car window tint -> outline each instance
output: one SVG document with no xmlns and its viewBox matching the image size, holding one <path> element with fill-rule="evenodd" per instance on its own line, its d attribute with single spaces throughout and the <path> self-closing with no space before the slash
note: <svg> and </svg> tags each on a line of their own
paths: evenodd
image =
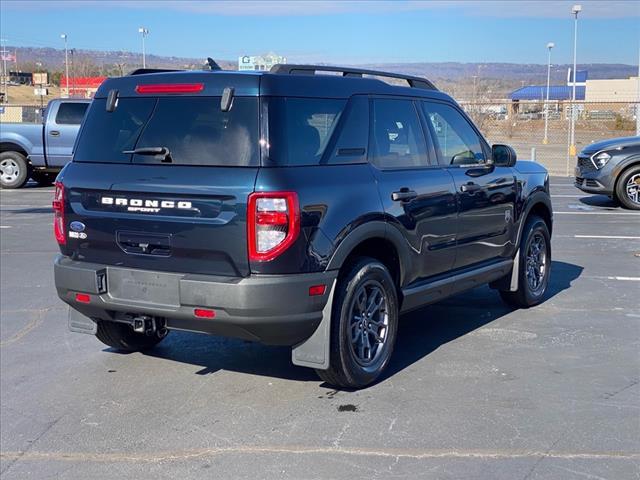
<svg viewBox="0 0 640 480">
<path fill-rule="evenodd" d="M 120 98 L 117 107 L 113 112 L 106 112 L 106 99 L 94 99 L 88 113 L 80 134 L 74 154 L 74 161 L 85 162 L 106 162 L 123 163 L 131 161 L 131 155 L 122 153 L 124 151 L 133 149 L 138 138 L 149 118 L 156 102 L 156 98 Z"/>
<path fill-rule="evenodd" d="M 485 156 L 480 138 L 475 131 L 461 113 L 451 106 L 435 102 L 421 102 L 426 116 L 431 125 L 435 143 L 440 157 L 445 165 L 460 165 L 481 163 L 485 162 Z"/>
<path fill-rule="evenodd" d="M 258 101 L 257 97 L 235 97 L 232 108 L 227 112 L 223 112 L 220 107 L 220 97 L 160 97 L 152 116 L 136 144 L 136 149 L 156 147 L 164 147 L 169 150 L 173 164 L 225 166 L 255 166 L 259 164 L 259 124 Z M 134 155 L 133 163 L 160 163 L 162 160 L 153 155 Z"/>
<path fill-rule="evenodd" d="M 273 97 L 268 100 L 269 134 L 269 162 L 284 166 L 318 165 L 345 106 L 347 100 L 335 99 Z"/>
<path fill-rule="evenodd" d="M 419 120 L 413 102 L 409 100 L 381 99 L 373 99 L 372 104 L 371 141 L 371 161 L 381 169 L 415 168 L 427 166 L 426 144 Z"/>
<path fill-rule="evenodd" d="M 67 102 L 60 104 L 56 115 L 55 122 L 57 124 L 80 125 L 83 119 L 89 103 L 75 103 Z"/>
<path fill-rule="evenodd" d="M 331 164 L 342 164 L 365 163 L 367 158 L 366 154 L 368 146 L 369 122 L 369 99 L 365 96 L 354 96 L 350 100 L 342 116 L 341 122 L 339 126 L 340 131 L 337 139 L 332 145 L 331 155 L 326 159 L 326 163 Z"/>
</svg>

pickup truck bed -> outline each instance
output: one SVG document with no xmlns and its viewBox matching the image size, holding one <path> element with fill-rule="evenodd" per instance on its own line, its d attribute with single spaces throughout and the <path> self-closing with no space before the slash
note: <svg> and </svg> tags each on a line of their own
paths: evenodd
<svg viewBox="0 0 640 480">
<path fill-rule="evenodd" d="M 62 167 L 70 161 L 74 145 L 85 111 L 91 100 L 87 99 L 55 99 L 50 101 L 45 111 L 43 123 L 3 123 L 0 132 L 0 188 L 21 188 L 31 178 L 41 184 L 51 184 Z"/>
</svg>

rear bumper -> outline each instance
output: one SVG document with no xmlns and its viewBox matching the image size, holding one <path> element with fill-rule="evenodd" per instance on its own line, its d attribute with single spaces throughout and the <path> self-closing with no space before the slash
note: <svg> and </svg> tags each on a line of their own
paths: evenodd
<svg viewBox="0 0 640 480">
<path fill-rule="evenodd" d="M 311 336 L 322 320 L 322 311 L 327 302 L 331 286 L 337 275 L 337 270 L 307 274 L 273 275 L 255 275 L 245 278 L 236 278 L 202 275 L 195 275 L 128 269 L 76 261 L 58 254 L 54 264 L 56 290 L 60 298 L 81 314 L 96 320 L 126 321 L 130 316 L 145 315 L 164 319 L 169 329 L 184 330 L 245 339 L 275 345 L 296 345 Z M 198 318 L 193 315 L 195 307 L 215 310 L 215 318 Z M 309 296 L 309 287 L 322 284 L 326 285 L 325 295 Z M 76 293 L 90 294 L 90 301 L 84 304 L 75 300 Z M 105 275 L 106 282 L 98 281 L 99 275 Z"/>
</svg>

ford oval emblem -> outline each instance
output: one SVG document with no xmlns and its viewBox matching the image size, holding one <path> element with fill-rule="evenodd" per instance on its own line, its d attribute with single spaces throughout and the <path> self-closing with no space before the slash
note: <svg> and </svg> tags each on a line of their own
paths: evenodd
<svg viewBox="0 0 640 480">
<path fill-rule="evenodd" d="M 85 229 L 85 224 L 81 222 L 77 221 L 73 221 L 70 225 L 71 230 L 75 231 L 76 232 L 83 232 Z"/>
</svg>

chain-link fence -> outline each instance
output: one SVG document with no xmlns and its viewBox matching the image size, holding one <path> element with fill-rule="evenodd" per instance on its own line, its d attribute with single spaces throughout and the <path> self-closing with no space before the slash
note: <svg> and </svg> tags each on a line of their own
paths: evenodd
<svg viewBox="0 0 640 480">
<path fill-rule="evenodd" d="M 545 103 L 541 102 L 502 102 L 480 103 L 460 103 L 471 117 L 490 143 L 504 143 L 512 146 L 516 151 L 519 158 L 532 159 L 532 149 L 535 149 L 535 160 L 544 165 L 554 175 L 572 175 L 576 157 L 569 155 L 570 130 L 572 111 L 572 102 L 549 102 L 545 137 Z M 612 137 L 631 136 L 636 134 L 636 114 L 638 103 L 624 102 L 609 103 L 575 102 L 575 142 L 578 154 L 588 144 Z"/>
<path fill-rule="evenodd" d="M 39 105 L 26 105 L 4 104 L 0 104 L 0 123 L 40 123 L 42 120 L 43 107 Z"/>
</svg>

